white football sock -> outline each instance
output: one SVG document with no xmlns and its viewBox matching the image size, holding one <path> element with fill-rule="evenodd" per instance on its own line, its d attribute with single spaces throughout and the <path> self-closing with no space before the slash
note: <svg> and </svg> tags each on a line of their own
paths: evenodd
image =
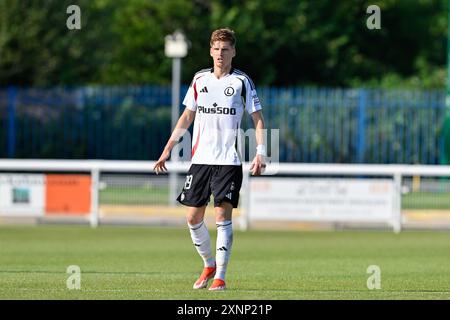
<svg viewBox="0 0 450 320">
<path fill-rule="evenodd" d="M 192 225 L 188 224 L 190 231 L 191 237 L 195 247 L 199 254 L 202 258 L 204 262 L 205 267 L 215 267 L 215 260 L 212 254 L 211 249 L 210 237 L 209 232 L 203 220 L 198 224 Z"/>
<path fill-rule="evenodd" d="M 225 275 L 231 251 L 233 239 L 233 235 L 232 222 L 230 219 L 225 221 L 216 223 L 217 227 L 216 257 L 217 270 L 214 278 L 217 279 L 225 280 Z"/>
</svg>

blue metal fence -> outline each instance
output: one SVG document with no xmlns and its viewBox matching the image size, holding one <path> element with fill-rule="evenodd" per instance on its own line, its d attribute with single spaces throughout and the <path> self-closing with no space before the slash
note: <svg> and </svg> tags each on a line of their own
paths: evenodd
<svg viewBox="0 0 450 320">
<path fill-rule="evenodd" d="M 314 88 L 276 88 L 262 87 L 258 90 L 267 127 L 280 130 L 280 161 L 326 163 L 410 163 L 433 164 L 439 163 L 442 142 L 441 129 L 444 113 L 445 91 Z M 12 87 L 0 90 L 0 157 L 6 158 L 120 159 L 153 160 L 158 158 L 170 134 L 170 116 L 171 92 L 169 86 L 123 86 L 119 87 L 92 87 L 41 89 Z M 251 127 L 250 117 L 246 116 L 243 127 Z M 188 89 L 185 85 L 181 91 L 183 96 Z"/>
<path fill-rule="evenodd" d="M 264 107 L 265 118 L 270 128 L 280 128 L 281 157 L 283 161 L 291 161 L 329 163 L 411 163 L 434 164 L 439 163 L 441 148 L 441 127 L 444 115 L 444 91 L 392 90 L 368 89 L 348 89 L 310 88 L 280 89 L 262 88 L 259 94 Z"/>
</svg>

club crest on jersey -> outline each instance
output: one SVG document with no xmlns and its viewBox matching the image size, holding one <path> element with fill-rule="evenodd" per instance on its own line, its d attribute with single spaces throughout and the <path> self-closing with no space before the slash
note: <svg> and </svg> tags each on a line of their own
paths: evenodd
<svg viewBox="0 0 450 320">
<path fill-rule="evenodd" d="M 227 96 L 232 96 L 234 93 L 235 92 L 233 87 L 230 86 L 230 87 L 225 88 L 224 93 Z"/>
</svg>

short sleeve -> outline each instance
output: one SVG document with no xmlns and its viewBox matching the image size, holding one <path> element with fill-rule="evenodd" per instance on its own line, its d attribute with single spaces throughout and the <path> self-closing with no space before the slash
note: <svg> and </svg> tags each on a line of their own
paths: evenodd
<svg viewBox="0 0 450 320">
<path fill-rule="evenodd" d="M 247 77 L 245 82 L 246 90 L 246 95 L 245 99 L 246 103 L 246 109 L 248 113 L 249 114 L 253 113 L 262 109 L 256 90 L 256 89 L 252 81 L 248 78 Z"/>
<path fill-rule="evenodd" d="M 195 84 L 196 79 L 194 78 L 187 92 L 182 104 L 187 108 L 190 110 L 195 111 L 196 111 L 197 105 L 197 97 L 196 82 Z"/>
</svg>

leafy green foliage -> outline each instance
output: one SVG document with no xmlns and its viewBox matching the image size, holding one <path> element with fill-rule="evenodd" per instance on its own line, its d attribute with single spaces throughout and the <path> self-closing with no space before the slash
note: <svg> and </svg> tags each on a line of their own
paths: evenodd
<svg viewBox="0 0 450 320">
<path fill-rule="evenodd" d="M 157 1 L 135 0 L 80 0 L 82 30 L 68 30 L 66 26 L 66 9 L 74 1 L 64 0 L 1 0 L 0 5 L 0 85 L 32 85 L 45 86 L 101 83 L 106 84 L 168 84 L 171 77 L 171 61 L 164 54 L 164 37 L 178 29 L 186 34 L 191 44 L 190 51 L 183 64 L 183 83 L 189 83 L 195 71 L 211 65 L 209 54 L 209 39 L 212 29 L 228 26 L 237 32 L 237 54 L 234 65 L 246 71 L 258 85 L 295 85 L 439 88 L 444 87 L 447 31 L 447 0 L 381 0 L 376 3 L 381 9 L 381 30 L 370 30 L 366 27 L 367 7 L 374 3 L 366 0 L 335 1 L 331 0 L 309 1 L 280 0 L 276 1 L 250 0 L 245 2 L 234 0 L 179 0 Z"/>
</svg>

